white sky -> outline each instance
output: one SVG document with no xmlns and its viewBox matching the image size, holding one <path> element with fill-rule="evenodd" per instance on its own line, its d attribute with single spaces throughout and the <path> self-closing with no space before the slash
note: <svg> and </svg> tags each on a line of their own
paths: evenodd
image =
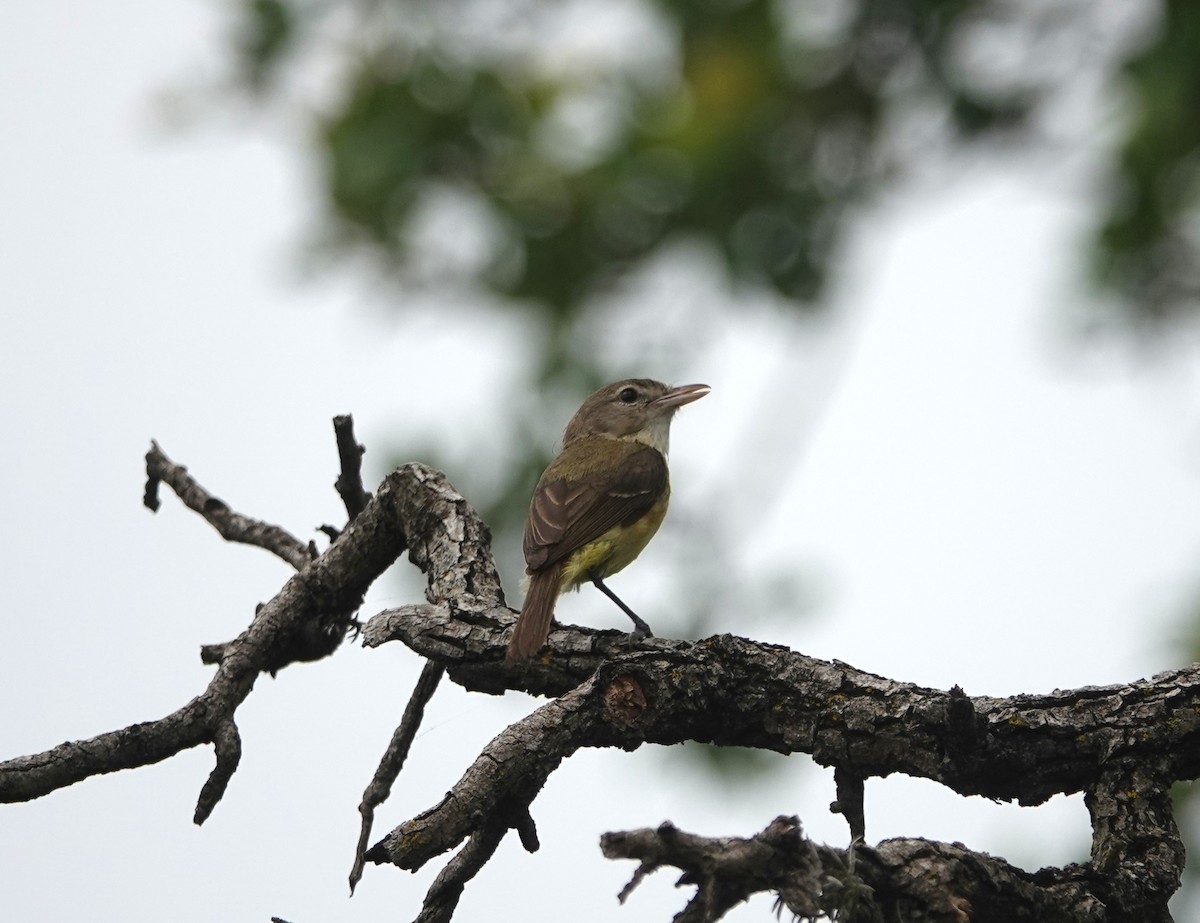
<svg viewBox="0 0 1200 923">
<path fill-rule="evenodd" d="M 0 383 L 4 412 L 0 605 L 10 626 L 0 652 L 0 759 L 32 752 L 172 712 L 206 685 L 198 645 L 233 637 L 289 572 L 261 551 L 228 546 L 168 494 L 157 517 L 141 508 L 142 455 L 152 437 L 237 510 L 280 523 L 299 535 L 338 517 L 331 416 L 354 412 L 373 481 L 404 435 L 504 418 L 491 379 L 512 380 L 520 360 L 515 329 L 475 314 L 386 319 L 377 294 L 345 278 L 303 280 L 294 270 L 309 194 L 303 168 L 278 135 L 249 118 L 166 135 L 155 115 L 159 91 L 210 75 L 220 26 L 207 6 L 139 2 L 95 7 L 58 0 L 0 6 Z M 675 518 L 695 520 L 739 486 L 713 441 L 746 436 L 746 407 L 762 411 L 752 437 L 803 459 L 780 493 L 732 520 L 730 575 L 753 580 L 760 559 L 792 564 L 819 589 L 811 618 L 790 624 L 732 609 L 720 627 L 904 680 L 995 695 L 1130 680 L 1183 662 L 1168 640 L 1196 588 L 1200 525 L 1195 343 L 1147 356 L 1126 343 L 1090 346 L 1064 332 L 1083 299 L 1074 285 L 1074 246 L 1086 217 L 1079 167 L 1012 160 L 917 184 L 879 208 L 854 244 L 835 322 L 821 326 L 743 313 L 688 366 L 647 372 L 713 384 L 714 393 L 679 418 L 672 440 Z M 360 799 L 420 668 L 407 651 L 347 648 L 331 660 L 264 679 L 238 714 L 245 754 L 227 796 L 203 829 L 189 820 L 212 753 L 198 749 L 155 766 L 88 781 L 28 804 L 0 806 L 0 919 L 373 921 L 413 916 L 440 862 L 415 875 L 371 867 L 353 900 L 345 898 Z M 599 833 L 662 822 L 713 835 L 754 833 L 779 813 L 798 813 L 815 838 L 844 844 L 844 824 L 827 813 L 832 780 L 797 756 L 772 781 L 716 793 L 687 762 L 648 747 L 637 753 L 586 753 L 567 762 L 534 805 L 544 850 L 529 858 L 511 841 L 465 893 L 460 920 L 514 906 L 523 920 L 667 920 L 684 902 L 667 871 L 643 884 L 621 911 L 614 897 L 633 869 L 600 858 Z M 1033 866 L 1083 858 L 1089 838 L 1079 798 L 1032 810 L 961 799 L 928 783 L 892 778 L 868 783 L 869 837 L 916 835 L 962 841 Z M 524 696 L 472 697 L 449 685 L 440 691 L 377 834 L 437 801 L 491 736 L 536 704 Z M 563 619 L 619 625 L 605 602 L 583 593 L 564 602 Z M 363 615 L 412 598 L 391 579 L 378 587 Z M 654 593 L 652 551 L 621 582 Z M 763 898 L 729 919 L 768 919 Z M 451 361 L 455 390 L 438 390 Z M 677 527 L 655 544 L 687 540 Z"/>
</svg>

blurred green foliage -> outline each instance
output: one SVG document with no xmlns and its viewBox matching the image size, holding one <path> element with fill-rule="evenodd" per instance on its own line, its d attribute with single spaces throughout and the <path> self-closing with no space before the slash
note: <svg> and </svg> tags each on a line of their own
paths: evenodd
<svg viewBox="0 0 1200 923">
<path fill-rule="evenodd" d="M 1112 167 L 1114 194 L 1105 202 L 1096 242 L 1097 274 L 1102 283 L 1123 296 L 1123 303 L 1135 317 L 1154 320 L 1195 311 L 1200 294 L 1200 88 L 1200 5 L 1186 0 L 1167 0 L 1162 5 L 1162 24 L 1150 41 L 1127 60 L 1113 80 L 1128 94 L 1128 113 Z"/>
<path fill-rule="evenodd" d="M 229 44 L 239 85 L 268 105 L 315 67 L 326 69 L 333 90 L 315 110 L 314 152 L 324 162 L 324 195 L 334 239 L 351 252 L 365 251 L 399 274 L 412 273 L 414 220 L 431 196 L 450 189 L 472 201 L 487 218 L 487 250 L 471 265 L 454 264 L 445 274 L 475 283 L 559 327 L 568 327 L 615 277 L 647 260 L 669 241 L 691 236 L 710 244 L 732 278 L 768 286 L 798 310 L 816 306 L 853 208 L 938 150 L 1013 136 L 1032 144 L 1031 116 L 1083 73 L 1070 65 L 1106 27 L 1104 4 L 947 0 L 630 0 L 601 14 L 631 20 L 634 45 L 598 53 L 563 23 L 597 14 L 584 5 L 517 0 L 339 0 L 240 0 Z M 1144 0 L 1159 19 L 1142 39 L 1108 41 L 1103 76 L 1109 96 L 1123 105 L 1095 197 L 1094 278 L 1133 321 L 1154 321 L 1194 309 L 1200 289 L 1200 232 L 1196 231 L 1200 133 L 1200 7 L 1188 0 Z M 548 369 L 562 343 L 551 338 L 545 349 Z"/>
<path fill-rule="evenodd" d="M 713 244 L 731 276 L 768 286 L 802 309 L 817 302 L 852 207 L 904 167 L 894 134 L 918 109 L 927 125 L 944 124 L 947 138 L 976 139 L 1021 125 L 1040 89 L 1020 79 L 981 79 L 988 66 L 956 54 L 964 32 L 1004 15 L 1005 5 L 949 0 L 785 3 L 646 1 L 640 12 L 647 32 L 644 54 L 555 56 L 563 14 L 562 4 L 481 0 L 446 3 L 248 0 L 232 46 L 246 87 L 264 96 L 286 80 L 288 68 L 331 30 L 341 36 L 335 100 L 320 113 L 316 148 L 325 165 L 325 195 L 341 244 L 366 249 L 402 271 L 410 267 L 413 218 L 429 193 L 452 187 L 487 212 L 493 234 L 485 257 L 468 272 L 474 282 L 564 325 L 615 275 L 646 259 L 667 241 L 689 234 Z"/>
<path fill-rule="evenodd" d="M 239 78 L 252 90 L 260 92 L 266 89 L 270 78 L 290 49 L 295 21 L 292 7 L 282 0 L 250 0 L 243 11 L 241 24 L 233 36 L 235 56 L 239 66 Z"/>
<path fill-rule="evenodd" d="M 242 0 L 229 43 L 239 86 L 265 106 L 319 98 L 302 112 L 313 121 L 312 150 L 322 165 L 323 241 L 334 254 L 362 258 L 406 283 L 478 291 L 499 309 L 523 312 L 543 331 L 530 384 L 544 394 L 569 394 L 572 408 L 591 389 L 622 375 L 647 371 L 637 344 L 629 342 L 625 368 L 614 368 L 579 328 L 614 287 L 681 241 L 701 244 L 730 284 L 775 292 L 782 310 L 815 310 L 854 210 L 936 146 L 1020 131 L 1038 101 L 1039 86 L 1012 67 L 998 79 L 994 67 L 962 50 L 973 31 L 1006 29 L 1007 5 L 959 0 L 632 0 L 603 7 L 534 0 Z M 565 413 L 548 433 L 533 419 L 514 422 L 525 450 L 475 502 L 507 543 L 520 528 L 532 484 L 551 452 Z M 437 243 L 426 218 L 451 202 L 463 233 Z"/>
<path fill-rule="evenodd" d="M 872 196 L 947 153 L 994 144 L 1037 146 L 1046 111 L 1100 53 L 1109 94 L 1126 105 L 1107 145 L 1109 170 L 1096 190 L 1095 277 L 1134 320 L 1157 319 L 1195 306 L 1197 279 L 1197 153 L 1200 138 L 1200 7 L 1186 0 L 1142 4 L 1162 11 L 1158 25 L 1139 37 L 1114 36 L 1103 4 L 968 0 L 632 0 L 604 6 L 531 0 L 240 0 L 228 41 L 238 85 L 265 106 L 290 105 L 310 121 L 325 211 L 321 234 L 335 256 L 363 257 L 400 280 L 477 291 L 499 309 L 524 312 L 544 331 L 531 385 L 575 398 L 624 373 L 646 371 L 632 344 L 627 368 L 611 368 L 576 331 L 613 287 L 680 241 L 700 242 L 733 286 L 757 286 L 777 294 L 781 311 L 817 309 L 846 230 Z M 554 441 L 526 420 L 530 449 L 482 506 L 497 529 L 513 528 L 522 517 L 531 479 Z M 425 218 L 451 202 L 462 234 L 431 234 Z"/>
</svg>

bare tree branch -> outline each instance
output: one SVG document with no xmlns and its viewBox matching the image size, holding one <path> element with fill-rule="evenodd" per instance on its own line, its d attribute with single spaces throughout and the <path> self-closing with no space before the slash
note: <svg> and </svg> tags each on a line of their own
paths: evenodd
<svg viewBox="0 0 1200 923">
<path fill-rule="evenodd" d="M 371 499 L 370 493 L 365 490 L 361 475 L 362 457 L 365 452 L 365 447 L 359 444 L 354 434 L 352 414 L 334 416 L 333 423 L 340 464 L 340 473 L 335 483 L 335 488 L 342 499 L 347 512 L 348 520 L 353 520 Z"/>
<path fill-rule="evenodd" d="M 361 819 L 360 835 L 357 843 L 354 862 L 349 878 L 351 895 L 363 873 L 364 856 L 373 826 L 375 808 L 386 800 L 404 764 L 423 717 L 424 709 L 444 675 L 444 667 L 431 661 L 427 661 L 410 698 L 408 705 L 370 784 L 364 792 L 359 808 Z"/>
<path fill-rule="evenodd" d="M 852 841 L 860 842 L 865 839 L 864 787 L 864 778 L 846 764 L 835 766 L 834 776 L 837 798 L 830 806 L 831 812 L 843 815 L 846 819 L 849 826 Z"/>
<path fill-rule="evenodd" d="M 444 607 L 422 606 L 387 610 L 369 619 L 362 633 L 367 647 L 398 639 L 422 656 L 444 663 L 451 678 L 474 690 L 489 691 L 517 688 L 548 695 L 565 695 L 605 666 L 617 664 L 645 682 L 650 705 L 640 723 L 648 742 L 676 743 L 688 740 L 810 754 L 822 765 L 851 769 L 864 779 L 898 772 L 939 782 L 958 792 L 1033 805 L 1058 794 L 1086 791 L 1101 779 L 1101 767 L 1123 757 L 1161 767 L 1164 777 L 1188 779 L 1200 774 L 1200 663 L 1134 683 L 1001 698 L 965 696 L 958 687 L 948 692 L 887 679 L 836 661 L 824 661 L 781 647 L 724 634 L 692 642 L 649 637 L 632 648 L 620 632 L 561 625 L 550 634 L 549 651 L 527 668 L 504 664 L 502 631 L 513 619 L 508 609 L 475 612 L 470 622 L 454 617 Z"/>
<path fill-rule="evenodd" d="M 1091 865 L 1097 877 L 1096 892 L 1117 919 L 1170 922 L 1165 899 L 1178 889 L 1185 861 L 1184 847 L 1175 821 L 1169 787 L 1174 778 L 1153 760 L 1123 754 L 1106 763 L 1097 782 L 1087 788 L 1084 799 L 1091 818 L 1093 830 Z"/>
<path fill-rule="evenodd" d="M 677 920 L 711 923 L 758 891 L 789 895 L 782 903 L 797 917 L 815 918 L 830 908 L 821 905 L 831 879 L 848 877 L 844 853 L 825 847 L 818 847 L 803 837 L 797 817 L 779 817 L 753 838 L 707 838 L 680 831 L 668 822 L 656 828 L 604 834 L 601 838 L 601 850 L 608 859 L 636 859 L 640 864 L 629 884 L 618 895 L 623 904 L 645 876 L 667 865 L 685 872 L 678 884 L 697 885 L 697 893 Z"/>
<path fill-rule="evenodd" d="M 598 709 L 587 706 L 597 697 L 603 681 L 598 678 L 547 704 L 505 730 L 490 742 L 466 773 L 439 804 L 395 829 L 366 853 L 365 860 L 376 863 L 388 862 L 409 870 L 418 869 L 434 857 L 456 847 L 460 842 L 484 827 L 514 827 L 523 816 L 553 770 L 582 745 L 604 745 L 605 720 Z M 619 745 L 617 736 L 612 736 L 612 745 Z"/>
<path fill-rule="evenodd" d="M 603 834 L 600 847 L 607 858 L 639 861 L 638 869 L 622 893 L 622 902 L 646 875 L 668 865 L 684 872 L 679 884 L 696 885 L 697 891 L 685 910 L 674 918 L 681 923 L 711 923 L 756 892 L 774 892 L 782 906 L 801 919 L 829 919 L 905 923 L 1009 923 L 1014 920 L 1080 920 L 1155 919 L 1108 916 L 1091 890 L 1095 882 L 1082 865 L 1028 873 L 999 859 L 973 852 L 963 846 L 916 839 L 888 839 L 875 848 L 836 849 L 806 840 L 796 817 L 779 817 L 754 838 L 708 837 L 682 832 L 669 823 L 653 828 Z"/>
<path fill-rule="evenodd" d="M 505 665 L 499 637 L 511 627 L 517 614 L 503 605 L 469 610 L 452 610 L 449 604 L 423 604 L 403 606 L 382 611 L 369 619 L 362 629 L 363 646 L 372 648 L 398 640 L 420 655 L 443 663 L 452 679 L 468 690 L 498 694 L 515 689 L 542 696 L 555 697 L 583 682 L 606 660 L 650 646 L 675 643 L 654 638 L 632 643 L 628 632 L 554 624 L 546 649 L 528 665 Z"/>
<path fill-rule="evenodd" d="M 428 891 L 421 910 L 414 923 L 447 923 L 452 917 L 466 884 L 494 854 L 507 830 L 505 825 L 495 823 L 486 825 L 470 837 L 467 843 L 447 864 L 438 875 Z"/>
<path fill-rule="evenodd" d="M 432 603 L 449 600 L 455 614 L 465 625 L 474 623 L 478 613 L 502 610 L 511 618 L 513 613 L 504 608 L 504 597 L 490 551 L 490 532 L 466 501 L 437 472 L 429 472 L 441 480 L 429 480 L 437 495 L 426 496 L 427 506 L 411 519 L 410 534 L 423 540 L 414 542 L 409 557 L 428 577 L 426 596 Z M 507 829 L 515 825 L 526 848 L 536 849 L 536 831 L 527 810 L 519 809 L 512 817 L 499 815 L 483 822 L 470 835 L 469 843 L 447 864 L 432 885 L 418 920 L 422 923 L 450 920 L 466 883 L 490 859 Z M 364 860 L 373 861 L 365 848 L 373 822 L 374 806 L 383 801 L 402 766 L 423 714 L 423 709 L 445 670 L 431 659 L 426 665 L 400 724 L 359 809 L 363 819 L 351 880 L 352 891 L 361 877 Z"/>
<path fill-rule="evenodd" d="M 665 827 L 605 837 L 606 854 L 637 859 L 640 864 L 624 895 L 655 867 L 676 865 L 699 891 L 677 920 L 714 920 L 755 890 L 773 890 L 792 913 L 811 918 L 821 913 L 858 920 L 986 923 L 1014 919 L 1165 922 L 1184 859 L 1168 791 L 1172 782 L 1200 776 L 1200 664 L 1130 684 L 1000 698 L 974 697 L 899 682 L 778 647 L 724 634 L 696 642 L 651 638 L 634 644 L 623 634 L 559 625 L 538 657 L 520 667 L 505 664 L 503 636 L 512 623 L 491 557 L 488 529 L 440 473 L 415 463 L 392 473 L 329 549 L 315 560 L 295 557 L 294 538 L 231 513 L 154 447 L 147 457 L 147 506 L 156 507 L 158 482 L 168 483 L 216 527 L 274 550 L 300 568 L 276 597 L 260 608 L 246 633 L 220 648 L 218 669 L 206 691 L 171 716 L 0 764 L 0 801 L 28 800 L 93 774 L 155 762 L 198 743 L 213 743 L 218 759 L 197 805 L 197 823 L 208 817 L 236 768 L 242 748 L 233 715 L 260 672 L 333 650 L 371 583 L 405 548 L 428 577 L 426 603 L 385 611 L 372 619 L 363 634 L 368 647 L 398 639 L 430 661 L 362 803 L 363 835 L 352 884 L 364 860 L 414 869 L 466 842 L 433 883 L 419 918 L 428 923 L 450 920 L 465 885 L 492 856 L 506 831 L 515 828 L 527 850 L 538 848 L 530 806 L 557 765 L 582 747 L 621 747 L 698 741 L 808 754 L 835 770 L 836 809 L 848 818 L 854 841 L 846 852 L 805 842 L 795 819 L 782 818 L 750 840 L 706 839 Z M 1084 792 L 1094 831 L 1090 864 L 1029 873 L 959 846 L 900 839 L 865 847 L 864 781 L 896 772 L 934 780 L 957 792 L 1035 805 L 1058 793 Z M 553 698 L 494 738 L 440 803 L 401 825 L 364 853 L 375 806 L 385 798 L 407 754 L 424 706 L 444 671 L 465 688 L 492 693 L 516 688 Z M 354 443 L 348 425 L 339 430 L 339 445 Z"/>
<path fill-rule="evenodd" d="M 398 638 L 421 655 L 444 663 L 451 678 L 471 689 L 494 692 L 513 687 L 559 696 L 495 738 L 441 803 L 400 826 L 365 854 L 368 860 L 414 869 L 484 828 L 506 823 L 530 806 L 551 772 L 568 756 L 585 745 L 633 749 L 645 742 L 668 744 L 691 740 L 807 754 L 836 769 L 838 801 L 857 838 L 863 829 L 862 780 L 895 772 L 933 779 L 958 792 L 1035 805 L 1058 793 L 1085 792 L 1094 825 L 1093 864 L 1086 875 L 1087 895 L 1064 898 L 1086 920 L 1086 907 L 1106 906 L 1114 919 L 1167 920 L 1166 901 L 1177 887 L 1184 853 L 1170 813 L 1169 785 L 1175 780 L 1195 778 L 1200 768 L 1200 664 L 1164 673 L 1144 682 L 1005 698 L 968 697 L 957 687 L 948 692 L 901 683 L 774 646 L 726 635 L 690 642 L 650 638 L 631 648 L 623 635 L 570 626 L 556 628 L 540 658 L 528 666 L 510 667 L 503 661 L 503 633 L 513 616 L 504 608 L 452 614 L 448 606 L 424 605 L 388 610 L 371 619 L 362 633 L 368 647 Z M 1051 894 L 1030 901 L 1058 901 Z"/>
<path fill-rule="evenodd" d="M 218 721 L 213 730 L 212 739 L 216 761 L 214 768 L 201 790 L 194 816 L 194 823 L 199 825 L 205 822 L 221 799 L 240 761 L 241 755 L 241 739 L 235 721 L 230 717 Z"/>
<path fill-rule="evenodd" d="M 168 484 L 186 506 L 201 515 L 225 540 L 260 547 L 276 555 L 298 570 L 302 569 L 311 559 L 307 546 L 280 527 L 249 518 L 232 510 L 220 499 L 212 495 L 194 480 L 185 467 L 172 462 L 153 440 L 146 456 L 147 481 L 143 503 L 146 507 L 155 512 L 159 509 L 158 485 L 161 481 Z"/>
<path fill-rule="evenodd" d="M 248 630 L 229 644 L 205 692 L 165 718 L 57 746 L 49 751 L 0 763 L 0 802 L 27 801 L 94 775 L 155 763 L 185 749 L 209 742 L 215 745 L 218 761 L 197 805 L 196 822 L 203 822 L 220 798 L 237 763 L 240 747 L 232 715 L 250 692 L 260 672 L 272 671 L 329 648 L 331 637 L 340 640 L 370 585 L 406 548 L 405 523 L 410 518 L 432 531 L 424 516 L 426 492 L 447 495 L 443 478 L 418 465 L 389 475 L 375 498 L 332 548 L 315 561 L 307 561 L 272 600 L 259 608 Z M 191 493 L 191 481 L 182 482 L 178 465 L 165 471 L 157 460 L 151 463 L 152 474 Z"/>
</svg>

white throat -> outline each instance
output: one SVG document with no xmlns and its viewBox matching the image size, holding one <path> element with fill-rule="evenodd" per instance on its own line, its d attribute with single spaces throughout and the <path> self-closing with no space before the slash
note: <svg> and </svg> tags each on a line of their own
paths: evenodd
<svg viewBox="0 0 1200 923">
<path fill-rule="evenodd" d="M 646 429 L 630 438 L 647 445 L 657 450 L 665 456 L 669 453 L 669 433 L 672 414 L 664 414 L 654 418 Z"/>
</svg>

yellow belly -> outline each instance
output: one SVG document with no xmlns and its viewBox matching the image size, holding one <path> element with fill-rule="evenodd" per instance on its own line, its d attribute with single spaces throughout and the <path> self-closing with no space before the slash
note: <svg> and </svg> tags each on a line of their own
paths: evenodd
<svg viewBox="0 0 1200 923">
<path fill-rule="evenodd" d="M 611 528 L 594 541 L 578 549 L 566 559 L 561 581 L 560 593 L 590 582 L 594 573 L 603 579 L 623 569 L 637 557 L 656 533 L 665 516 L 669 500 L 669 487 L 654 505 L 639 519 L 628 525 L 618 525 Z"/>
</svg>

